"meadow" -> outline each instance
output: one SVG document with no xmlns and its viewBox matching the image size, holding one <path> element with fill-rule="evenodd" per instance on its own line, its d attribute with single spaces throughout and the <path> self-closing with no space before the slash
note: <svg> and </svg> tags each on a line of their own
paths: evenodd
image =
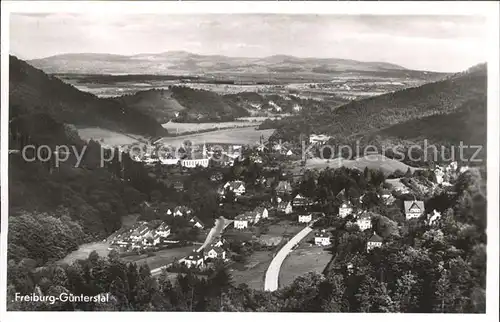
<svg viewBox="0 0 500 322">
<path fill-rule="evenodd" d="M 397 170 L 404 172 L 406 172 L 409 167 L 412 172 L 418 169 L 418 168 L 411 167 L 398 160 L 392 159 L 379 154 L 374 154 L 350 160 L 342 158 L 330 159 L 324 159 L 318 158 L 308 159 L 304 168 L 320 170 L 327 168 L 338 168 L 343 167 L 357 169 L 362 171 L 366 167 L 383 171 L 386 175 L 392 173 Z M 296 163 L 295 169 L 296 171 L 300 168 L 299 165 L 300 161 Z"/>
<path fill-rule="evenodd" d="M 240 128 L 228 129 L 183 135 L 172 137 L 165 137 L 160 140 L 159 143 L 176 146 L 180 146 L 184 141 L 189 140 L 194 144 L 212 143 L 231 144 L 249 145 L 258 144 L 262 135 L 266 139 L 275 131 L 271 129 L 267 130 L 258 130 L 252 127 L 247 127 L 245 128 Z"/>
</svg>

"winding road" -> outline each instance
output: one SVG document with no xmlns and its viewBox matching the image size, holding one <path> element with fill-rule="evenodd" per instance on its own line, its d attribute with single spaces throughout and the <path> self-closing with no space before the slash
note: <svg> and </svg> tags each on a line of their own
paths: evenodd
<svg viewBox="0 0 500 322">
<path fill-rule="evenodd" d="M 295 245 L 296 245 L 311 232 L 314 230 L 311 227 L 312 223 L 298 233 L 289 240 L 288 243 L 283 246 L 276 255 L 271 262 L 266 272 L 265 279 L 265 285 L 264 287 L 265 291 L 274 291 L 278 289 L 278 279 L 281 266 L 283 262 L 291 251 Z"/>
</svg>

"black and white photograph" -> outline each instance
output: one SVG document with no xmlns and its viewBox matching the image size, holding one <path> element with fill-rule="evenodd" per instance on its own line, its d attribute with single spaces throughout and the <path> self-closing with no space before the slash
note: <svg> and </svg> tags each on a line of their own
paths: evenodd
<svg viewBox="0 0 500 322">
<path fill-rule="evenodd" d="M 2 125 L 1 310 L 7 322 L 18 311 L 74 311 L 65 321 L 82 311 L 143 312 L 436 313 L 472 313 L 498 320 L 498 167 L 498 2 L 426 3 L 312 3 L 308 11 L 303 3 L 156 2 L 146 3 L 111 1 L 40 2 L 2 1 Z M 338 316 L 313 315 L 330 320 Z M 353 315 L 355 320 L 372 315 Z"/>
</svg>

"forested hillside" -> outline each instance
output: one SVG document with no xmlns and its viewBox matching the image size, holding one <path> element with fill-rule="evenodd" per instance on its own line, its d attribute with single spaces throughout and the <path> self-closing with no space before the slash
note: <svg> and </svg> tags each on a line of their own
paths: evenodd
<svg viewBox="0 0 500 322">
<path fill-rule="evenodd" d="M 91 94 L 80 91 L 74 87 L 65 83 L 53 76 L 48 75 L 13 56 L 10 56 L 9 75 L 9 98 L 10 118 L 21 115 L 28 115 L 34 113 L 45 113 L 61 123 L 68 123 L 83 126 L 97 126 L 113 130 L 146 135 L 150 136 L 163 135 L 167 133 L 157 121 L 141 112 L 128 108 L 122 104 L 109 100 L 101 99 Z"/>
<path fill-rule="evenodd" d="M 180 122 L 206 121 L 230 121 L 236 118 L 250 115 L 246 109 L 216 93 L 204 90 L 194 89 L 183 86 L 172 86 L 168 89 L 154 89 L 145 91 L 141 91 L 131 95 L 125 95 L 111 100 L 124 104 L 129 108 L 139 111 L 148 115 L 161 123 L 165 123 L 173 119 Z"/>
<path fill-rule="evenodd" d="M 361 136 L 376 132 L 392 126 L 416 119 L 438 114 L 445 114 L 450 113 L 463 106 L 470 106 L 476 104 L 484 104 L 487 91 L 487 82 L 486 63 L 462 73 L 457 74 L 440 81 L 424 85 L 349 103 L 334 110 L 310 114 L 302 118 L 294 117 L 279 122 L 277 136 L 290 137 L 295 133 L 301 133 L 308 134 L 312 132 L 329 134 L 333 136 L 336 142 L 341 142 L 352 136 Z M 406 127 L 400 126 L 398 129 L 402 130 Z M 263 123 L 263 127 L 269 126 Z"/>
</svg>

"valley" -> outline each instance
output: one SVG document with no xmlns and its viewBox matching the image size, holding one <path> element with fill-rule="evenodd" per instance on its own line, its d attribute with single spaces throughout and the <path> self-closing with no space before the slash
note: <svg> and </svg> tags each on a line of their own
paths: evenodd
<svg viewBox="0 0 500 322">
<path fill-rule="evenodd" d="M 262 69 L 279 69 L 266 81 L 265 72 L 249 72 L 244 81 L 234 71 L 207 73 L 181 71 L 176 75 L 105 75 L 73 73 L 95 71 L 80 60 L 67 62 L 65 70 L 51 68 L 50 60 L 33 62 L 45 72 L 11 56 L 11 125 L 9 141 L 16 152 L 29 146 L 69 144 L 88 147 L 79 168 L 68 161 L 59 166 L 54 157 L 29 163 L 18 153 L 9 154 L 10 212 L 9 219 L 10 269 L 22 272 L 41 285 L 37 272 L 59 267 L 71 282 L 78 276 L 92 292 L 119 292 L 124 280 L 139 281 L 137 288 L 158 283 L 177 298 L 164 300 L 173 308 L 191 291 L 193 299 L 214 297 L 221 302 L 228 293 L 266 299 L 259 307 L 297 311 L 300 303 L 307 303 L 309 311 L 327 311 L 345 304 L 360 306 L 357 297 L 379 295 L 362 293 L 390 289 L 385 296 L 397 298 L 400 284 L 408 280 L 431 290 L 433 295 L 418 293 L 422 312 L 434 310 L 444 299 L 425 278 L 442 274 L 434 256 L 450 267 L 460 265 L 475 273 L 464 277 L 479 293 L 485 289 L 481 266 L 475 266 L 476 257 L 481 260 L 485 243 L 485 164 L 445 159 L 422 160 L 422 149 L 412 149 L 425 138 L 449 148 L 463 139 L 472 144 L 484 144 L 486 65 L 453 75 L 412 71 L 386 64 L 346 62 L 341 72 L 328 66 L 310 66 L 302 61 L 303 69 L 293 71 L 270 65 Z M 319 291 L 326 287 L 334 292 L 348 288 L 356 297 L 339 292 L 339 303 L 328 297 L 317 301 Z M 147 58 L 137 58 L 139 66 L 129 63 L 130 71 L 152 72 Z M 343 150 L 324 155 L 325 147 L 343 145 L 353 149 L 346 155 Z M 109 57 L 104 72 L 115 72 L 124 66 Z M 165 146 L 183 147 L 181 153 L 163 155 L 159 152 Z M 354 272 L 362 272 L 362 286 L 349 284 Z M 131 146 L 141 146 L 138 157 L 130 153 Z M 107 280 L 104 286 L 94 284 L 94 274 L 97 279 Z M 440 127 L 448 122 L 456 127 L 445 131 Z M 273 57 L 273 61 L 295 60 L 289 57 Z M 369 154 L 365 148 L 371 144 L 377 152 Z M 409 277 L 404 267 L 411 267 L 415 273 Z M 227 226 L 221 228 L 219 219 L 226 218 Z M 105 64 L 93 56 L 96 66 Z M 468 290 L 462 290 L 465 298 L 471 297 Z M 392 276 L 399 284 L 389 285 Z M 210 305 L 198 299 L 196 305 Z M 179 63 L 183 69 L 191 63 Z M 80 288 L 78 282 L 68 288 Z M 305 153 L 303 143 L 310 145 Z"/>
</svg>

